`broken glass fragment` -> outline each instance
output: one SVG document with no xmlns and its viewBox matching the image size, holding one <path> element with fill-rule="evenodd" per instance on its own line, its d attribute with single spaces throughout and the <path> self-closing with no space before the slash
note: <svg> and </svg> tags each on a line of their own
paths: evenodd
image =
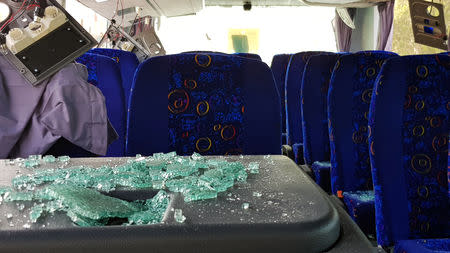
<svg viewBox="0 0 450 253">
<path fill-rule="evenodd" d="M 187 219 L 186 218 L 183 214 L 181 209 L 175 209 L 174 212 L 174 218 L 176 222 L 181 223 L 185 223 L 183 222 Z"/>
<path fill-rule="evenodd" d="M 140 155 L 128 160 L 125 164 L 114 166 L 104 166 L 97 168 L 86 166 L 53 169 L 45 168 L 33 170 L 31 174 L 16 176 L 12 181 L 13 189 L 5 187 L 0 187 L 0 196 L 8 202 L 19 202 L 18 206 L 23 205 L 22 201 L 36 201 L 29 213 L 31 222 L 35 223 L 41 216 L 58 211 L 66 213 L 73 222 L 80 226 L 89 226 L 147 224 L 161 223 L 169 204 L 170 199 L 168 194 L 162 189 L 183 194 L 185 202 L 217 198 L 218 193 L 224 192 L 233 187 L 236 182 L 245 182 L 249 174 L 257 174 L 259 170 L 259 163 L 251 163 L 245 166 L 240 162 L 228 162 L 224 159 L 208 159 L 196 153 L 189 157 L 177 156 L 175 151 L 167 154 L 159 153 L 146 157 Z M 160 190 L 156 196 L 151 199 L 129 202 L 101 194 L 122 189 L 146 189 Z M 46 164 L 57 162 L 68 163 L 71 157 L 65 156 L 56 157 L 50 156 L 31 156 L 14 164 L 36 162 Z M 181 212 L 180 221 L 184 217 Z"/>
<path fill-rule="evenodd" d="M 44 204 L 40 204 L 32 207 L 29 215 L 31 222 L 35 223 L 41 216 L 43 214 L 44 210 Z"/>
<path fill-rule="evenodd" d="M 211 190 L 205 187 L 191 187 L 193 188 L 188 188 L 184 193 L 184 201 L 189 202 L 197 200 L 201 200 L 217 198 L 217 192 L 213 190 Z"/>
<path fill-rule="evenodd" d="M 56 159 L 58 159 L 58 162 L 64 163 L 69 162 L 70 158 L 69 156 L 60 156 Z"/>
<path fill-rule="evenodd" d="M 256 197 L 260 197 L 263 195 L 259 192 L 253 192 L 253 196 Z"/>
<path fill-rule="evenodd" d="M 122 200 L 104 195 L 94 190 L 73 185 L 53 185 L 47 188 L 48 194 L 54 198 L 61 200 L 62 204 L 72 211 L 76 216 L 96 220 L 111 217 L 115 217 L 124 218 L 135 212 L 140 211 L 139 205 L 132 204 Z"/>
<path fill-rule="evenodd" d="M 252 162 L 248 164 L 247 171 L 251 174 L 259 174 L 259 163 L 257 162 Z"/>
<path fill-rule="evenodd" d="M 52 155 L 47 155 L 43 157 L 43 161 L 47 163 L 52 163 L 56 162 L 56 158 Z"/>
</svg>

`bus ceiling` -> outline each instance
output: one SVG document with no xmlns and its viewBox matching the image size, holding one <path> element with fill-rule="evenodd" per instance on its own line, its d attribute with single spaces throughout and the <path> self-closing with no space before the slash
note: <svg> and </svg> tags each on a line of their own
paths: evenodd
<svg viewBox="0 0 450 253">
<path fill-rule="evenodd" d="M 390 0 L 250 0 L 252 1 L 244 0 L 205 0 L 205 6 L 225 6 L 229 7 L 234 6 L 242 6 L 244 3 L 249 2 L 254 6 L 308 6 L 306 5 L 315 6 L 321 6 L 349 8 L 363 8 L 373 6 L 377 4 L 377 3 L 389 1 Z"/>
<path fill-rule="evenodd" d="M 81 3 L 95 11 L 107 19 L 111 19 L 115 17 L 119 17 L 125 20 L 134 20 L 137 14 L 141 17 L 148 16 L 157 17 L 162 16 L 171 17 L 195 14 L 201 10 L 204 6 L 222 6 L 226 7 L 237 6 L 242 6 L 247 3 L 251 6 L 304 6 L 308 5 L 315 6 L 353 7 L 361 8 L 373 6 L 380 2 L 385 2 L 389 0 L 169 0 L 83 0 L 77 0 Z"/>
</svg>

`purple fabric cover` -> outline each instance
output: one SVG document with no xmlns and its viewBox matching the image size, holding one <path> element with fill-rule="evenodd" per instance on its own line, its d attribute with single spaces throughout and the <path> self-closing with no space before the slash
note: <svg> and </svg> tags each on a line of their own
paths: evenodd
<svg viewBox="0 0 450 253">
<path fill-rule="evenodd" d="M 336 39 L 337 47 L 338 52 L 348 52 L 350 49 L 351 44 L 352 28 L 351 28 L 344 23 L 336 11 L 335 17 L 332 22 L 333 27 Z M 349 8 L 349 12 L 352 17 L 354 16 L 355 11 Z"/>
<path fill-rule="evenodd" d="M 7 62 L 5 58 L 0 56 L 0 159 L 6 158 L 25 157 L 29 155 L 45 153 L 59 138 L 63 137 L 74 144 L 95 154 L 102 155 L 106 153 L 108 144 L 116 139 L 117 135 L 107 119 L 105 100 L 99 89 L 87 83 L 87 71 L 85 67 L 75 63 L 67 65 L 53 76 L 34 87 L 30 84 Z"/>
<path fill-rule="evenodd" d="M 377 50 L 391 51 L 392 49 L 393 26 L 395 0 L 390 0 L 392 1 L 382 3 L 378 5 L 379 19 L 379 28 L 378 37 Z"/>
</svg>

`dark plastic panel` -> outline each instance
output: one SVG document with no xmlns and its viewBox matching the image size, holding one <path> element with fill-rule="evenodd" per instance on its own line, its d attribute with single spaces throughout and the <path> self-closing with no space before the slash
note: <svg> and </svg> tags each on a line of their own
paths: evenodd
<svg viewBox="0 0 450 253">
<path fill-rule="evenodd" d="M 74 226 L 64 214 L 56 214 L 43 219 L 29 229 L 21 227 L 28 222 L 26 218 L 20 218 L 29 213 L 26 209 L 20 213 L 12 203 L 3 203 L 0 207 L 0 242 L 0 252 L 209 252 L 321 252 L 334 246 L 340 236 L 341 226 L 338 212 L 329 199 L 293 161 L 283 156 L 272 156 L 268 159 L 261 156 L 245 156 L 241 158 L 236 156 L 225 158 L 231 160 L 241 160 L 245 164 L 252 161 L 261 161 L 260 174 L 249 176 L 248 182 L 239 184 L 225 193 L 219 195 L 218 199 L 185 203 L 181 195 L 175 194 L 166 214 L 163 224 L 143 226 L 116 226 L 83 228 Z M 112 165 L 126 162 L 126 158 L 87 158 L 85 159 L 71 159 L 69 166 L 83 165 L 100 166 L 106 164 Z M 0 185 L 8 185 L 18 169 L 22 172 L 27 172 L 15 166 L 6 166 L 0 159 Z M 150 190 L 146 192 L 119 191 L 111 194 L 126 199 L 147 198 L 155 193 Z M 179 224 L 174 221 L 171 208 L 181 208 L 187 219 L 185 223 Z M 11 222 L 14 226 L 10 227 L 5 216 L 9 212 L 15 216 Z M 247 211 L 241 208 L 243 202 L 249 203 L 250 207 Z M 262 193 L 261 197 L 252 196 L 255 191 Z"/>
</svg>

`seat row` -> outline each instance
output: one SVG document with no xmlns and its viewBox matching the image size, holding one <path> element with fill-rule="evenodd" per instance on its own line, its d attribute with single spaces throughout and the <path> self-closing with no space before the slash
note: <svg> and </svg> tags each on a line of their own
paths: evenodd
<svg viewBox="0 0 450 253">
<path fill-rule="evenodd" d="M 130 155 L 174 151 L 181 155 L 196 152 L 207 155 L 240 154 L 280 154 L 282 132 L 286 134 L 286 142 L 297 150 L 297 162 L 303 160 L 313 169 L 316 182 L 342 199 L 352 217 L 366 233 L 374 233 L 375 227 L 379 246 L 396 246 L 398 252 L 409 247 L 448 247 L 448 240 L 422 240 L 410 241 L 406 239 L 449 237 L 450 229 L 448 216 L 449 196 L 444 167 L 447 163 L 449 99 L 449 57 L 444 55 L 411 56 L 399 57 L 393 53 L 373 51 L 350 54 L 339 54 L 320 52 L 308 52 L 274 58 L 271 70 L 262 62 L 220 53 L 194 52 L 152 58 L 140 64 L 135 71 L 133 79 L 119 79 L 130 82 L 128 102 L 123 98 L 125 117 L 123 143 L 115 155 Z M 121 81 L 113 85 L 113 75 L 110 70 L 104 72 L 107 87 L 128 87 Z M 108 106 L 109 92 L 104 91 L 111 121 L 124 116 Z M 288 63 L 277 72 L 277 61 Z M 83 62 L 91 69 L 93 59 Z M 95 59 L 112 60 L 95 54 Z M 118 65 L 122 61 L 118 57 L 114 63 Z M 99 66 L 94 73 L 103 73 Z M 283 110 L 287 120 L 281 120 Z M 285 121 L 286 131 L 281 125 Z"/>
<path fill-rule="evenodd" d="M 450 233 L 448 179 L 445 175 L 448 167 L 449 110 L 450 66 L 449 57 L 444 55 L 398 56 L 392 53 L 372 51 L 352 54 L 337 54 L 321 52 L 307 52 L 279 57 L 290 58 L 285 68 L 286 125 L 287 141 L 296 152 L 296 161 L 304 163 L 313 170 L 316 182 L 326 191 L 330 191 L 342 199 L 352 217 L 366 234 L 377 233 L 378 244 L 384 246 L 396 245 L 396 252 L 426 252 L 433 247 L 437 250 L 450 250 L 449 240 L 429 240 L 403 241 L 406 239 L 448 237 Z"/>
<path fill-rule="evenodd" d="M 272 149 L 271 153 L 280 153 L 273 148 L 268 149 L 249 141 L 244 141 L 243 131 L 237 124 L 244 124 L 251 126 L 259 120 L 248 118 L 252 122 L 247 124 L 247 117 L 239 116 L 236 109 L 241 110 L 243 115 L 245 106 L 243 102 L 241 107 L 235 108 L 235 112 L 229 112 L 227 106 L 237 104 L 236 100 L 241 99 L 241 92 L 251 91 L 243 88 L 245 84 L 249 88 L 255 80 L 251 80 L 249 73 L 261 67 L 266 74 L 264 81 L 272 90 L 274 87 L 270 71 L 258 55 L 237 53 L 231 55 L 217 52 L 197 51 L 155 59 L 160 65 L 154 68 L 153 59 L 140 65 L 134 53 L 110 49 L 93 49 L 76 60 L 87 66 L 89 74 L 89 82 L 99 88 L 104 94 L 108 111 L 108 116 L 120 139 L 112 143 L 108 149 L 107 156 L 117 156 L 154 153 L 175 149 L 181 154 L 186 154 L 194 152 L 205 152 L 209 154 L 221 154 L 218 142 L 213 144 L 215 138 L 219 137 L 226 140 L 225 146 L 230 146 L 223 154 L 246 153 L 265 153 Z M 169 148 L 167 141 L 156 143 L 153 135 L 152 140 L 158 148 L 152 149 L 148 139 L 142 138 L 154 133 L 161 138 L 165 136 L 155 131 L 151 131 L 146 124 L 156 119 L 147 115 L 161 116 L 159 123 L 167 122 L 167 114 L 161 114 L 157 112 L 149 114 L 151 102 L 158 102 L 166 108 L 167 104 L 166 95 L 159 97 L 166 101 L 157 100 L 156 87 L 148 84 L 163 81 L 167 84 L 177 81 L 173 79 L 164 79 L 163 74 L 173 74 L 166 72 L 161 72 L 162 68 L 168 68 L 175 76 L 187 71 L 202 72 L 198 78 L 203 78 L 207 75 L 212 75 L 209 81 L 214 86 L 206 87 L 197 80 L 192 78 L 184 80 L 183 88 L 187 90 L 187 100 L 180 99 L 179 88 L 168 99 L 175 99 L 176 107 L 180 101 L 189 109 L 198 110 L 208 110 L 195 118 L 193 113 L 186 116 L 187 112 L 178 113 L 175 125 L 182 121 L 183 125 L 182 129 L 174 129 L 170 132 L 172 147 Z M 200 122 L 211 120 L 212 115 L 219 126 L 220 130 L 212 137 L 204 136 L 199 140 L 195 140 L 196 131 L 204 132 L 205 124 Z M 177 137 L 177 131 L 183 131 L 182 135 L 189 135 L 186 141 L 198 141 L 197 145 L 186 147 L 182 150 L 174 147 L 174 141 Z M 213 99 L 220 99 L 220 101 L 210 100 L 196 101 L 209 92 L 215 92 Z M 224 80 L 224 87 L 219 86 L 216 74 L 222 72 Z M 278 92 L 270 90 L 267 94 L 274 98 L 269 99 L 277 103 Z M 247 110 L 253 110 L 253 96 L 248 96 Z M 184 64 L 179 60 L 188 55 L 192 60 Z M 270 124 L 272 118 L 268 118 L 266 122 L 269 127 L 277 127 Z M 142 88 L 151 87 L 155 92 L 148 92 Z M 264 108 L 262 99 L 255 106 Z M 278 113 L 279 105 L 270 107 Z M 198 124 L 197 129 L 189 129 L 194 123 Z M 238 69 L 246 65 L 251 71 Z M 251 134 L 246 134 L 245 139 L 251 140 Z M 243 142 L 251 143 L 244 149 Z M 230 62 L 229 59 L 237 59 L 241 61 Z M 233 74 L 227 72 L 234 68 Z M 271 139 L 277 139 L 276 133 Z M 140 113 L 143 109 L 147 113 Z M 163 130 L 169 127 L 164 125 Z M 255 134 L 259 131 L 250 131 Z M 244 71 L 249 72 L 243 76 Z M 148 69 L 147 65 L 153 66 Z"/>
</svg>

